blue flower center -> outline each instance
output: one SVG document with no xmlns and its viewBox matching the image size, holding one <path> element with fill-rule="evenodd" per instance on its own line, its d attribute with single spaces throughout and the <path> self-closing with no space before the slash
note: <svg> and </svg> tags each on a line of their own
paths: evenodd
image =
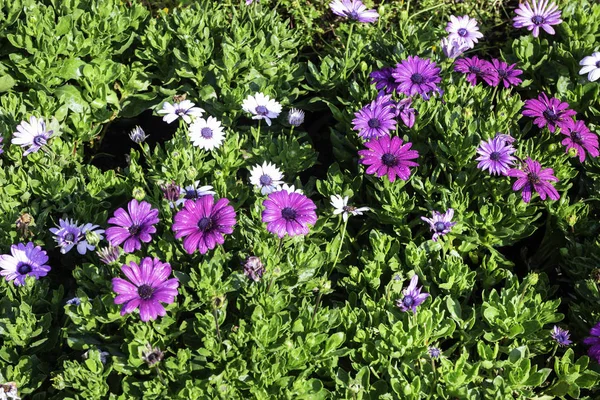
<svg viewBox="0 0 600 400">
<path fill-rule="evenodd" d="M 368 126 L 371 128 L 378 128 L 380 126 L 380 122 L 378 118 L 370 118 L 368 122 Z"/>
<path fill-rule="evenodd" d="M 199 220 L 197 225 L 199 229 L 200 230 L 204 232 L 205 232 L 211 229 L 213 225 L 212 220 L 212 219 L 208 217 L 204 217 Z"/>
<path fill-rule="evenodd" d="M 281 212 L 282 218 L 284 218 L 287 222 L 296 218 L 297 212 L 296 210 L 290 207 L 284 207 Z"/>
<path fill-rule="evenodd" d="M 139 296 L 142 300 L 147 300 L 151 298 L 153 294 L 154 290 L 151 286 L 147 284 L 142 284 L 144 285 L 139 286 L 137 291 Z"/>
<path fill-rule="evenodd" d="M 46 138 L 42 135 L 38 135 L 33 138 L 33 144 L 37 146 L 42 146 L 46 144 L 47 143 Z"/>
<path fill-rule="evenodd" d="M 597 67 L 595 68 L 600 68 L 600 61 L 597 61 L 595 65 Z"/>
<path fill-rule="evenodd" d="M 481 70 L 479 67 L 475 66 L 470 66 L 469 69 L 470 72 L 474 74 L 478 74 L 482 71 Z"/>
<path fill-rule="evenodd" d="M 69 232 L 64 236 L 64 240 L 67 242 L 73 242 L 75 238 L 75 236 L 74 234 Z"/>
<path fill-rule="evenodd" d="M 499 160 L 501 155 L 500 152 L 495 151 L 491 153 L 489 157 L 491 161 L 497 161 Z"/>
<path fill-rule="evenodd" d="M 21 275 L 25 275 L 32 271 L 33 267 L 26 263 L 21 263 L 17 268 L 17 272 Z"/>
<path fill-rule="evenodd" d="M 359 19 L 359 15 L 357 11 L 354 10 L 349 12 L 347 11 L 346 10 L 346 14 L 350 19 L 357 20 Z"/>
<path fill-rule="evenodd" d="M 538 175 L 532 172 L 527 173 L 528 181 L 532 184 L 539 184 L 541 181 Z"/>
<path fill-rule="evenodd" d="M 396 165 L 397 165 L 397 159 L 395 155 L 389 153 L 385 153 L 381 158 L 382 163 L 388 167 L 392 167 Z"/>
<path fill-rule="evenodd" d="M 255 110 L 258 115 L 263 115 L 263 116 L 268 114 L 268 110 L 267 107 L 260 105 L 262 106 L 257 106 Z"/>
<path fill-rule="evenodd" d="M 194 189 L 186 189 L 186 192 L 184 198 L 187 199 L 194 199 L 198 198 L 198 195 L 196 190 Z"/>
<path fill-rule="evenodd" d="M 548 108 L 543 112 L 544 117 L 549 121 L 555 121 L 559 119 L 559 115 L 552 109 Z"/>
<path fill-rule="evenodd" d="M 201 129 L 201 136 L 206 139 L 209 139 L 213 137 L 213 133 L 212 129 L 208 127 L 205 127 Z"/>
<path fill-rule="evenodd" d="M 135 236 L 139 234 L 141 230 L 141 229 L 140 225 L 136 224 L 135 224 L 130 227 L 129 226 L 128 232 L 129 230 L 130 235 Z"/>
<path fill-rule="evenodd" d="M 498 69 L 497 68 L 497 72 L 500 77 L 503 78 L 507 76 L 507 71 L 504 69 L 500 69 L 502 68 Z"/>
<path fill-rule="evenodd" d="M 179 108 L 174 112 L 179 116 L 181 116 L 186 114 L 186 110 L 182 109 L 183 108 Z"/>
<path fill-rule="evenodd" d="M 538 15 L 536 15 L 532 17 L 531 20 L 535 25 L 539 25 L 544 23 L 544 21 L 545 21 L 543 17 Z"/>
<path fill-rule="evenodd" d="M 434 224 L 434 228 L 436 232 L 441 232 L 445 230 L 446 228 L 446 224 L 443 222 L 439 221 Z"/>
<path fill-rule="evenodd" d="M 409 307 L 410 307 L 414 304 L 415 300 L 413 297 L 414 296 L 407 295 L 409 296 L 405 296 L 402 301 L 404 306 Z"/>
<path fill-rule="evenodd" d="M 578 143 L 580 143 L 582 138 L 580 133 L 576 131 L 570 133 L 572 134 L 570 135 L 572 140 Z"/>
<path fill-rule="evenodd" d="M 411 81 L 415 84 L 420 84 L 424 82 L 424 78 L 421 74 L 417 73 L 415 73 L 411 75 Z"/>
<path fill-rule="evenodd" d="M 467 36 L 468 32 L 465 28 L 459 28 L 457 32 L 459 36 L 463 37 Z"/>
<path fill-rule="evenodd" d="M 272 184 L 272 179 L 269 175 L 263 174 L 259 179 L 260 184 L 263 186 L 268 186 Z"/>
</svg>

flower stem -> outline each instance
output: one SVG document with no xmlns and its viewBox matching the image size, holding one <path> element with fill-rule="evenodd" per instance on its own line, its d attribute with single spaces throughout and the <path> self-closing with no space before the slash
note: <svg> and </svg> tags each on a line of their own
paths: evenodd
<svg viewBox="0 0 600 400">
<path fill-rule="evenodd" d="M 167 385 L 165 381 L 161 371 L 157 363 L 155 366 L 155 367 L 157 374 L 161 382 L 164 386 L 168 386 Z"/>
<path fill-rule="evenodd" d="M 261 120 L 258 120 L 258 128 L 255 130 L 253 130 L 254 138 L 257 148 L 259 146 L 260 136 L 261 124 Z"/>
<path fill-rule="evenodd" d="M 318 294 L 316 298 L 315 305 L 312 316 L 311 320 L 314 321 L 318 308 L 319 307 L 322 293 L 320 289 Z"/>
<path fill-rule="evenodd" d="M 222 340 L 219 326 L 218 319 L 218 311 L 215 307 L 213 310 L 213 315 L 215 319 L 216 333 L 219 340 L 219 343 L 222 344 Z"/>
<path fill-rule="evenodd" d="M 342 230 L 342 234 L 341 236 L 340 243 L 333 265 L 328 274 L 327 277 L 329 277 L 334 270 L 337 264 L 341 250 L 342 249 L 346 231 L 347 226 L 347 222 L 348 220 L 347 219 L 344 223 Z"/>
<path fill-rule="evenodd" d="M 345 80 L 347 76 L 347 68 L 348 62 L 349 50 L 351 39 L 353 32 L 353 30 L 354 24 L 351 24 L 346 45 L 345 54 L 345 59 L 344 57 L 345 62 L 343 76 L 343 80 Z"/>
</svg>

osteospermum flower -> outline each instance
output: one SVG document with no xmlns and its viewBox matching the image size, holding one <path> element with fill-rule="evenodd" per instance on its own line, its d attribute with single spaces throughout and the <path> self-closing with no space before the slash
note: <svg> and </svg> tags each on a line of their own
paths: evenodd
<svg viewBox="0 0 600 400">
<path fill-rule="evenodd" d="M 494 83 L 490 86 L 496 86 L 503 82 L 504 87 L 508 88 L 511 86 L 515 86 L 519 85 L 523 81 L 519 78 L 517 76 L 521 75 L 523 71 L 515 68 L 517 64 L 511 64 L 510 66 L 506 63 L 502 61 L 497 59 L 493 59 L 491 71 L 493 72 L 492 76 Z"/>
<path fill-rule="evenodd" d="M 501 136 L 497 136 L 487 141 L 482 141 L 476 151 L 480 156 L 475 160 L 479 161 L 477 167 L 483 170 L 488 170 L 491 175 L 505 175 L 513 163 L 517 159 L 511 155 L 517 150 Z"/>
<path fill-rule="evenodd" d="M 557 127 L 561 128 L 565 127 L 568 122 L 576 113 L 574 110 L 570 110 L 568 103 L 562 102 L 556 98 L 549 98 L 545 93 L 541 93 L 538 97 L 538 99 L 529 99 L 525 101 L 523 115 L 528 117 L 535 118 L 534 123 L 540 128 L 547 126 L 550 132 L 554 132 Z"/>
<path fill-rule="evenodd" d="M 555 188 L 550 182 L 558 182 L 558 180 L 553 174 L 554 172 L 552 168 L 548 168 L 542 169 L 540 163 L 528 157 L 522 170 L 513 168 L 505 173 L 509 176 L 518 178 L 513 187 L 514 191 L 522 190 L 522 198 L 524 202 L 529 203 L 531 199 L 533 192 L 537 192 L 543 201 L 548 197 L 553 200 L 558 200 L 560 196 Z"/>
<path fill-rule="evenodd" d="M 47 263 L 48 259 L 47 253 L 40 247 L 29 241 L 26 245 L 21 243 L 11 246 L 11 254 L 0 255 L 0 275 L 5 277 L 6 281 L 13 281 L 16 286 L 24 285 L 26 276 L 33 276 L 37 279 L 47 275 L 51 268 Z"/>
<path fill-rule="evenodd" d="M 193 145 L 209 151 L 219 147 L 222 143 L 225 136 L 223 132 L 223 128 L 220 122 L 215 118 L 210 115 L 207 119 L 201 118 L 196 118 L 189 128 L 189 136 Z"/>
<path fill-rule="evenodd" d="M 489 61 L 479 59 L 476 55 L 475 57 L 459 59 L 455 63 L 454 71 L 466 74 L 466 80 L 471 83 L 472 86 L 475 86 L 478 78 L 483 80 L 490 85 L 494 85 L 496 81 L 492 72 L 493 66 Z"/>
<path fill-rule="evenodd" d="M 431 345 L 428 349 L 428 352 L 430 356 L 432 359 L 436 359 L 440 357 L 441 353 L 441 351 L 439 348 L 432 346 Z"/>
<path fill-rule="evenodd" d="M 589 357 L 595 359 L 600 364 L 600 321 L 590 331 L 590 336 L 584 339 L 583 343 L 589 346 L 588 353 Z"/>
<path fill-rule="evenodd" d="M 146 135 L 144 130 L 139 126 L 135 126 L 129 134 L 130 139 L 135 143 L 139 144 L 145 141 L 149 136 L 150 135 Z"/>
<path fill-rule="evenodd" d="M 262 202 L 265 209 L 262 213 L 262 222 L 267 224 L 267 231 L 276 234 L 280 239 L 287 235 L 291 237 L 299 235 L 305 235 L 309 233 L 309 229 L 308 224 L 313 225 L 317 222 L 316 207 L 313 201 L 302 194 L 296 193 L 290 193 L 284 190 L 269 193 L 269 197 Z"/>
<path fill-rule="evenodd" d="M 108 265 L 118 262 L 121 254 L 121 247 L 113 247 L 109 245 L 108 247 L 97 249 L 96 253 L 102 262 Z"/>
<path fill-rule="evenodd" d="M 288 114 L 288 123 L 292 126 L 297 127 L 301 125 L 304 121 L 305 117 L 305 112 L 299 109 L 293 108 L 291 108 Z"/>
<path fill-rule="evenodd" d="M 433 211 L 432 218 L 427 218 L 422 216 L 421 219 L 426 222 L 430 224 L 430 230 L 434 232 L 432 238 L 433 241 L 437 241 L 439 237 L 448 234 L 453 226 L 456 225 L 456 222 L 451 222 L 454 214 L 454 209 L 450 208 L 444 213 L 440 213 L 436 211 Z"/>
<path fill-rule="evenodd" d="M 439 91 L 437 84 L 442 81 L 439 73 L 441 69 L 436 67 L 436 63 L 428 59 L 422 59 L 417 56 L 410 56 L 398 64 L 392 73 L 398 85 L 396 90 L 408 96 L 412 96 L 417 94 L 421 95 L 425 100 L 429 99 L 429 93 L 433 91 Z"/>
<path fill-rule="evenodd" d="M 65 254 L 71 250 L 74 246 L 80 242 L 83 237 L 82 232 L 80 228 L 77 223 L 69 219 L 64 220 L 59 218 L 59 228 L 51 228 L 50 232 L 56 236 L 54 238 L 60 248 L 60 253 Z"/>
<path fill-rule="evenodd" d="M 457 57 L 463 54 L 467 50 L 471 48 L 467 44 L 460 40 L 454 38 L 446 37 L 441 39 L 440 45 L 445 56 L 452 59 Z"/>
<path fill-rule="evenodd" d="M 370 208 L 366 207 L 356 207 L 348 205 L 349 196 L 343 197 L 339 195 L 333 195 L 330 197 L 331 201 L 330 202 L 334 209 L 333 215 L 337 215 L 342 214 L 343 221 L 347 221 L 350 214 L 354 216 L 358 215 L 362 215 L 363 212 L 370 211 Z"/>
<path fill-rule="evenodd" d="M 385 135 L 389 135 L 390 130 L 396 129 L 395 114 L 391 104 L 384 103 L 380 99 L 376 99 L 368 105 L 355 113 L 356 118 L 352 120 L 353 125 L 353 129 L 359 131 L 358 135 L 364 139 L 368 140 L 372 138 L 377 138 Z"/>
<path fill-rule="evenodd" d="M 93 251 L 101 240 L 105 237 L 102 234 L 106 232 L 98 227 L 100 226 L 89 223 L 80 226 L 83 238 L 77 245 L 77 250 L 80 254 L 84 254 L 88 251 Z"/>
<path fill-rule="evenodd" d="M 158 209 L 152 209 L 150 203 L 143 201 L 138 203 L 137 199 L 132 199 L 128 205 L 128 212 L 121 208 L 116 210 L 113 217 L 108 220 L 108 223 L 117 226 L 109 227 L 106 231 L 107 241 L 113 246 L 117 246 L 123 244 L 123 252 L 128 253 L 141 249 L 141 242 L 150 242 L 152 238 L 151 235 L 157 231 L 153 224 L 159 223 L 158 213 Z"/>
<path fill-rule="evenodd" d="M 254 185 L 257 188 L 261 190 L 261 194 L 265 195 L 274 192 L 277 188 L 277 186 L 283 184 L 283 175 L 279 169 L 273 164 L 265 162 L 261 165 L 255 165 L 250 171 L 250 183 Z"/>
<path fill-rule="evenodd" d="M 365 5 L 359 0 L 333 0 L 330 4 L 331 9 L 334 14 L 360 22 L 367 23 L 375 22 L 379 16 L 377 12 L 374 10 L 367 9 Z"/>
<path fill-rule="evenodd" d="M 201 117 L 204 112 L 203 108 L 195 107 L 194 103 L 188 100 L 183 100 L 183 101 L 173 104 L 166 102 L 163 104 L 163 108 L 156 113 L 161 114 L 165 114 L 163 117 L 163 121 L 169 123 L 169 124 L 176 120 L 176 119 L 181 118 L 187 123 L 191 123 L 193 117 Z"/>
<path fill-rule="evenodd" d="M 448 32 L 448 39 L 454 39 L 465 44 L 469 48 L 473 48 L 478 41 L 478 39 L 483 37 L 483 34 L 479 32 L 479 28 L 476 20 L 466 15 L 461 17 L 451 16 L 449 21 L 445 30 Z"/>
<path fill-rule="evenodd" d="M 413 128 L 415 121 L 415 117 L 417 113 L 415 109 L 412 106 L 412 98 L 406 98 L 399 101 L 395 104 L 396 115 L 400 117 L 403 122 L 408 128 Z"/>
<path fill-rule="evenodd" d="M 23 156 L 27 156 L 28 154 L 36 152 L 46 144 L 48 140 L 53 134 L 52 130 L 46 131 L 46 125 L 42 118 L 36 118 L 35 116 L 31 116 L 29 122 L 23 121 L 17 126 L 17 132 L 14 132 L 11 142 L 13 144 L 18 145 L 24 148 L 28 146 L 30 147 L 23 153 Z"/>
<path fill-rule="evenodd" d="M 205 254 L 209 250 L 214 249 L 217 244 L 224 244 L 224 234 L 231 234 L 236 223 L 236 214 L 232 206 L 230 206 L 228 198 L 222 198 L 215 202 L 214 196 L 204 196 L 194 201 L 188 200 L 184 203 L 184 208 L 175 215 L 172 229 L 175 233 L 175 239 L 185 238 L 183 242 L 183 247 L 187 253 L 192 254 L 198 249 L 201 254 Z"/>
<path fill-rule="evenodd" d="M 370 73 L 371 83 L 375 85 L 376 89 L 382 94 L 390 94 L 394 92 L 397 88 L 397 84 L 395 79 L 392 74 L 395 68 L 391 67 L 385 67 L 379 70 L 376 70 Z"/>
<path fill-rule="evenodd" d="M 582 59 L 579 63 L 582 67 L 579 72 L 579 74 L 588 74 L 588 80 L 591 82 L 598 80 L 600 77 L 600 52 L 594 52 L 591 56 L 587 56 Z"/>
<path fill-rule="evenodd" d="M 282 110 L 281 104 L 260 92 L 257 92 L 254 96 L 250 95 L 242 102 L 242 109 L 247 112 L 253 114 L 252 119 L 258 119 L 256 120 L 264 119 L 269 126 L 271 126 L 271 120 L 278 117 Z"/>
<path fill-rule="evenodd" d="M 422 287 L 417 287 L 418 279 L 418 275 L 413 275 L 407 288 L 403 289 L 403 298 L 396 300 L 396 306 L 400 308 L 401 311 L 406 312 L 411 309 L 415 315 L 417 311 L 416 308 L 424 302 L 430 295 L 427 293 L 421 293 Z"/>
<path fill-rule="evenodd" d="M 200 186 L 200 181 L 195 181 L 193 185 L 190 185 L 180 189 L 179 197 L 174 204 L 179 207 L 182 204 L 187 200 L 194 200 L 200 198 L 204 196 L 212 195 L 216 195 L 216 192 L 212 191 L 213 187 L 209 185 Z"/>
<path fill-rule="evenodd" d="M 404 144 L 401 138 L 397 137 L 390 138 L 389 136 L 384 136 L 378 139 L 373 139 L 365 144 L 367 150 L 361 150 L 357 153 L 363 158 L 359 162 L 369 167 L 365 170 L 367 174 L 375 174 L 378 178 L 386 174 L 390 182 L 394 182 L 397 176 L 403 180 L 407 180 L 410 175 L 410 167 L 418 166 L 417 162 L 409 161 L 419 157 L 418 151 L 410 150 L 412 143 L 408 142 Z"/>
<path fill-rule="evenodd" d="M 568 330 L 565 330 L 555 325 L 552 330 L 551 337 L 561 346 L 567 346 L 571 344 L 573 343 L 570 339 L 570 335 Z"/>
<path fill-rule="evenodd" d="M 598 136 L 590 131 L 583 121 L 574 121 L 569 118 L 563 126 L 560 132 L 567 137 L 560 143 L 566 146 L 567 154 L 571 148 L 576 149 L 580 162 L 584 162 L 586 157 L 586 152 L 592 157 L 597 157 L 599 154 L 599 145 Z"/>
<path fill-rule="evenodd" d="M 163 193 L 163 197 L 168 201 L 171 208 L 173 208 L 180 198 L 182 189 L 179 185 L 177 185 L 175 181 L 171 181 L 171 182 L 165 185 L 161 186 L 161 189 Z"/>
<path fill-rule="evenodd" d="M 286 191 L 289 193 L 293 193 L 293 192 L 301 194 L 303 194 L 303 190 L 298 188 L 297 190 L 294 185 L 290 185 L 283 183 L 285 184 L 277 185 L 275 191 L 285 190 Z"/>
<path fill-rule="evenodd" d="M 244 275 L 255 282 L 258 282 L 264 274 L 265 270 L 264 266 L 259 257 L 251 256 L 247 258 L 244 264 Z"/>
<path fill-rule="evenodd" d="M 555 4 L 551 3 L 547 0 L 532 0 L 532 2 L 522 3 L 519 6 L 514 12 L 518 15 L 513 18 L 513 26 L 516 28 L 527 28 L 530 32 L 531 30 L 534 37 L 538 37 L 540 28 L 544 29 L 549 34 L 553 35 L 555 32 L 551 25 L 556 25 L 561 23 L 561 12 Z"/>
<path fill-rule="evenodd" d="M 4 152 L 3 147 L 3 138 L 0 134 L 0 155 Z"/>
<path fill-rule="evenodd" d="M 140 316 L 141 320 L 145 322 L 151 320 L 155 320 L 158 316 L 162 316 L 166 315 L 166 311 L 162 303 L 172 304 L 178 293 L 177 289 L 179 285 L 178 278 L 167 279 L 171 274 L 172 270 L 170 264 L 161 262 L 158 258 L 153 258 L 147 257 L 142 259 L 139 265 L 132 261 L 128 265 L 124 265 L 120 268 L 128 279 L 116 278 L 112 278 L 112 286 L 113 290 L 117 295 L 114 300 L 114 304 L 124 304 L 121 310 L 122 316 L 139 308 Z"/>
</svg>

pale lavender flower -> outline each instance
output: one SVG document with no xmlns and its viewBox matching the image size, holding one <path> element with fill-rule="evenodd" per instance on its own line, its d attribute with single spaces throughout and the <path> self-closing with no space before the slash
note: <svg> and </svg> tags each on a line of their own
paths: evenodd
<svg viewBox="0 0 600 400">
<path fill-rule="evenodd" d="M 334 0 L 330 3 L 330 7 L 333 13 L 339 16 L 365 23 L 369 23 L 374 22 L 378 19 L 378 15 L 377 11 L 368 9 L 366 7 L 360 0 Z"/>
<path fill-rule="evenodd" d="M 47 275 L 51 268 L 47 263 L 49 259 L 46 252 L 40 247 L 29 241 L 26 245 L 21 243 L 11 246 L 11 254 L 0 255 L 0 275 L 5 277 L 6 281 L 12 281 L 17 286 L 22 286 L 25 282 L 26 276 L 32 276 L 37 279 Z"/>
<path fill-rule="evenodd" d="M 451 222 L 454 214 L 454 210 L 450 207 L 444 214 L 440 213 L 436 211 L 433 211 L 432 218 L 421 217 L 422 220 L 430 224 L 430 230 L 434 232 L 432 239 L 433 241 L 437 241 L 439 237 L 448 234 L 453 226 L 457 223 L 455 222 Z"/>
<path fill-rule="evenodd" d="M 446 30 L 449 34 L 448 39 L 454 39 L 468 46 L 468 48 L 473 48 L 478 39 L 484 36 L 479 32 L 479 28 L 476 20 L 466 15 L 461 17 L 451 16 L 446 28 Z"/>
<path fill-rule="evenodd" d="M 593 82 L 600 78 L 600 52 L 594 52 L 592 55 L 584 57 L 579 63 L 582 67 L 579 72 L 579 74 L 588 74 L 588 81 Z"/>
<path fill-rule="evenodd" d="M 52 130 L 46 131 L 46 125 L 42 118 L 36 118 L 35 116 L 31 116 L 29 122 L 23 121 L 17 127 L 17 132 L 14 133 L 11 143 L 24 147 L 30 146 L 23 154 L 24 157 L 31 153 L 36 152 L 41 148 L 47 144 L 48 139 L 52 136 L 53 132 Z"/>
<path fill-rule="evenodd" d="M 169 123 L 169 124 L 181 117 L 186 123 L 190 124 L 192 121 L 192 117 L 201 117 L 204 112 L 203 108 L 195 107 L 194 103 L 188 100 L 183 100 L 183 101 L 173 104 L 166 102 L 163 104 L 163 108 L 156 113 L 161 114 L 165 114 L 162 121 Z"/>
<path fill-rule="evenodd" d="M 551 337 L 561 346 L 567 346 L 571 344 L 573 343 L 570 339 L 570 334 L 568 330 L 565 330 L 555 325 L 552 330 Z"/>
<path fill-rule="evenodd" d="M 444 54 L 448 58 L 453 59 L 463 54 L 467 50 L 471 48 L 463 42 L 454 38 L 446 37 L 441 40 L 441 47 Z"/>
<path fill-rule="evenodd" d="M 488 170 L 491 175 L 506 175 L 516 158 L 511 155 L 517 150 L 512 145 L 503 138 L 503 136 L 497 136 L 487 141 L 482 141 L 476 152 L 480 155 L 476 160 L 479 161 L 477 167 L 483 170 Z"/>
<path fill-rule="evenodd" d="M 526 28 L 532 32 L 534 37 L 538 37 L 540 28 L 544 29 L 548 34 L 553 35 L 555 32 L 551 25 L 556 25 L 561 23 L 561 12 L 558 8 L 555 3 L 551 3 L 547 0 L 532 0 L 531 5 L 529 2 L 525 3 L 521 3 L 515 11 L 517 16 L 513 18 L 513 26 L 516 28 Z"/>
<path fill-rule="evenodd" d="M 254 96 L 250 95 L 243 101 L 242 106 L 243 110 L 253 115 L 252 119 L 258 119 L 256 120 L 264 119 L 269 127 L 272 123 L 270 119 L 274 119 L 278 117 L 282 110 L 281 104 L 268 96 L 258 91 Z"/>
</svg>

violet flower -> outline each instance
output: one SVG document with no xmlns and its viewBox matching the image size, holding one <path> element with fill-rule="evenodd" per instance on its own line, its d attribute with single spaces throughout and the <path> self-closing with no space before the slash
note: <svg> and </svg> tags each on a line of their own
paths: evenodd
<svg viewBox="0 0 600 400">
<path fill-rule="evenodd" d="M 487 141 L 482 141 L 476 152 L 480 155 L 476 160 L 479 161 L 477 168 L 484 170 L 488 170 L 491 175 L 505 175 L 512 165 L 516 158 L 511 155 L 517 150 L 501 136 L 497 136 Z"/>
<path fill-rule="evenodd" d="M 417 56 L 410 56 L 398 64 L 392 74 L 398 84 L 398 91 L 408 96 L 412 96 L 417 94 L 421 95 L 424 99 L 428 100 L 430 96 L 429 93 L 435 91 L 439 92 L 440 90 L 437 85 L 441 80 L 439 73 L 441 69 L 436 67 L 436 63 L 428 59 L 422 59 Z"/>
<path fill-rule="evenodd" d="M 294 192 L 290 193 L 284 190 L 280 190 L 269 194 L 267 199 L 262 202 L 265 209 L 262 213 L 262 222 L 267 224 L 267 230 L 282 239 L 286 234 L 291 237 L 299 235 L 307 235 L 309 232 L 308 224 L 313 225 L 317 222 L 316 207 L 313 201 L 304 195 Z"/>
<path fill-rule="evenodd" d="M 532 2 L 522 3 L 519 6 L 514 12 L 518 15 L 513 18 L 513 27 L 518 28 L 526 28 L 530 31 L 532 31 L 534 37 L 538 37 L 540 28 L 544 29 L 547 33 L 551 35 L 555 34 L 555 30 L 551 27 L 561 23 L 561 12 L 558 8 L 555 3 L 551 3 L 547 0 L 532 0 Z"/>
<path fill-rule="evenodd" d="M 548 168 L 542 169 L 540 163 L 528 157 L 522 170 L 518 169 L 510 169 L 506 175 L 518 178 L 513 187 L 514 191 L 522 190 L 522 198 L 525 203 L 529 203 L 531 199 L 533 192 L 537 192 L 543 201 L 548 197 L 553 200 L 558 200 L 560 196 L 555 188 L 550 182 L 558 182 L 558 180 L 553 174 L 554 172 L 552 168 Z"/>
<path fill-rule="evenodd" d="M 411 160 L 419 157 L 418 151 L 410 150 L 412 143 L 403 143 L 402 139 L 397 137 L 384 136 L 378 139 L 373 139 L 365 144 L 367 150 L 361 150 L 357 153 L 362 157 L 360 163 L 369 166 L 366 170 L 366 174 L 375 174 L 378 178 L 387 175 L 389 181 L 393 183 L 397 177 L 403 180 L 408 180 L 411 172 L 409 168 L 420 165 Z"/>
<path fill-rule="evenodd" d="M 561 143 L 566 146 L 566 152 L 568 153 L 571 148 L 574 148 L 577 152 L 580 162 L 584 162 L 586 158 L 586 153 L 592 157 L 597 157 L 599 154 L 599 143 L 598 136 L 590 131 L 583 121 L 574 121 L 568 118 L 560 131 L 561 134 L 566 136 Z"/>
<path fill-rule="evenodd" d="M 456 225 L 456 222 L 451 222 L 454 214 L 454 209 L 450 208 L 443 214 L 433 210 L 432 218 L 427 218 L 422 216 L 421 219 L 426 222 L 430 224 L 430 230 L 434 232 L 432 238 L 433 241 L 437 241 L 439 237 L 448 234 L 453 226 Z"/>
<path fill-rule="evenodd" d="M 400 308 L 401 311 L 406 312 L 411 309 L 415 315 L 417 311 L 416 308 L 424 302 L 431 294 L 425 293 L 421 293 L 422 287 L 417 287 L 418 279 L 418 275 L 413 275 L 407 288 L 403 289 L 403 298 L 396 300 L 396 306 Z"/>
<path fill-rule="evenodd" d="M 568 109 L 569 104 L 556 98 L 550 98 L 544 93 L 540 93 L 537 99 L 529 99 L 525 101 L 525 108 L 522 113 L 525 116 L 535 118 L 534 123 L 540 128 L 547 126 L 550 132 L 555 132 L 556 127 L 562 128 L 567 125 L 572 116 L 576 115 L 576 111 Z"/>
<path fill-rule="evenodd" d="M 355 113 L 356 118 L 353 119 L 353 129 L 359 131 L 358 135 L 362 138 L 367 140 L 380 137 L 385 135 L 389 135 L 390 130 L 394 130 L 396 127 L 396 123 L 394 110 L 392 106 L 394 102 L 382 101 L 382 98 L 388 99 L 386 95 L 375 100 Z"/>
<path fill-rule="evenodd" d="M 47 275 L 51 268 L 47 263 L 49 259 L 46 252 L 40 247 L 29 241 L 26 245 L 20 243 L 16 245 L 12 245 L 10 250 L 11 254 L 0 255 L 0 276 L 4 276 L 7 281 L 12 281 L 17 286 L 24 285 L 26 276 L 32 276 L 37 279 Z"/>
<path fill-rule="evenodd" d="M 128 212 L 121 208 L 116 210 L 113 217 L 108 220 L 108 223 L 117 226 L 109 227 L 106 231 L 107 241 L 114 247 L 123 244 L 123 252 L 128 253 L 141 249 L 141 242 L 150 242 L 152 238 L 152 234 L 156 232 L 154 225 L 159 222 L 158 213 L 158 209 L 152 209 L 151 204 L 144 201 L 138 203 L 137 199 L 132 199 L 128 204 Z"/>
</svg>

